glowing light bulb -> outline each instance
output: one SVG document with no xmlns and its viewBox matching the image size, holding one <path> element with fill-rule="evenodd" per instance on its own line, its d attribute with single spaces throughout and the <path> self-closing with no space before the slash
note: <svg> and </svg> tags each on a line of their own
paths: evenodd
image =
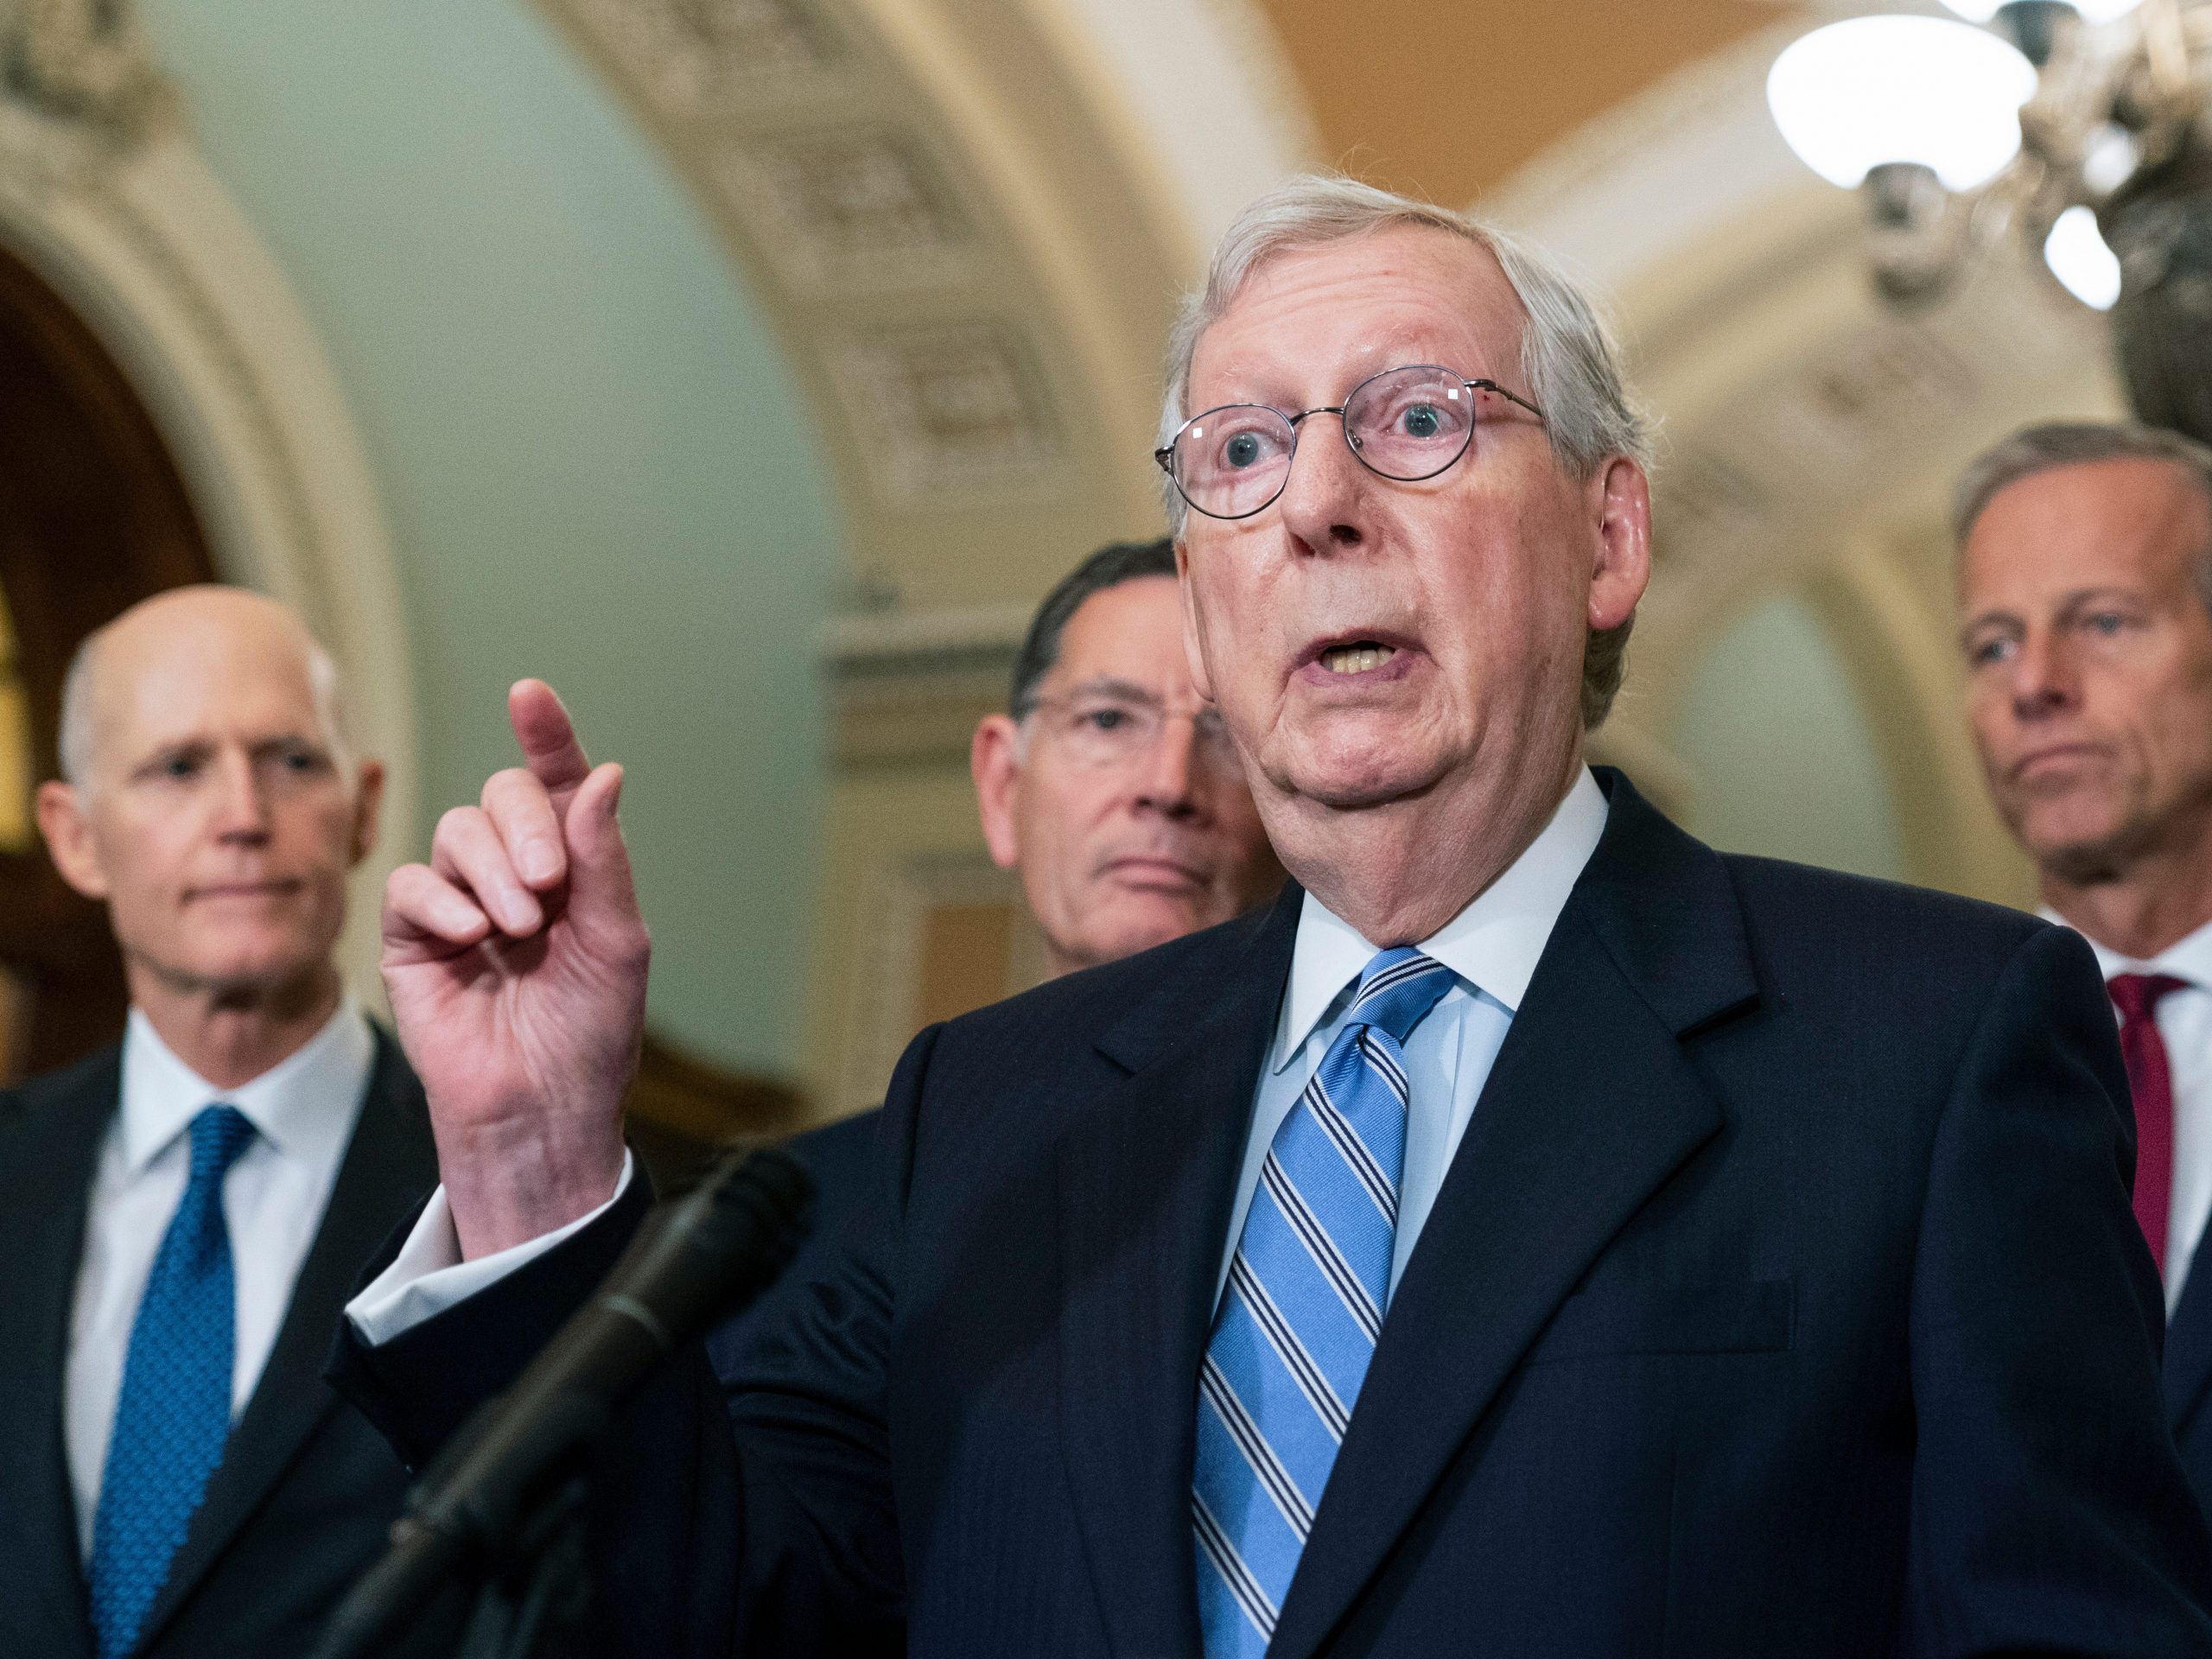
<svg viewBox="0 0 2212 1659">
<path fill-rule="evenodd" d="M 2061 283 L 2082 302 L 2101 311 L 2110 309 L 2121 294 L 2122 275 L 2120 261 L 2103 239 L 2093 210 L 2079 205 L 2067 209 L 2056 219 L 2044 246 L 2044 260 Z"/>
<path fill-rule="evenodd" d="M 1856 188 L 1872 167 L 1894 162 L 1923 164 L 1954 192 L 1974 188 L 2001 171 L 2020 148 L 2018 111 L 2037 90 L 2037 70 L 2018 50 L 1996 35 L 1961 22 L 1923 16 L 1882 16 L 1851 19 L 1814 30 L 1782 52 L 1768 77 L 1768 100 L 1777 126 L 1795 153 L 1821 176 L 1843 188 Z"/>
</svg>

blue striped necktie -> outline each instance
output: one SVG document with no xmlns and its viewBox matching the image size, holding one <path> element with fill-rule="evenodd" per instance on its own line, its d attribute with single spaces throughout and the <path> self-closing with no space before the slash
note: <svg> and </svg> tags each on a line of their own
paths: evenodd
<svg viewBox="0 0 2212 1659">
<path fill-rule="evenodd" d="M 1192 1502 L 1201 1621 L 1206 1659 L 1257 1659 L 1268 1644 L 1371 1357 L 1388 1301 L 1407 1125 L 1408 1086 L 1402 1044 L 1457 980 L 1450 969 L 1408 946 L 1380 952 L 1365 969 L 1344 1023 L 1271 1143 L 1234 1255 L 1201 1372 Z"/>
<path fill-rule="evenodd" d="M 222 1206 L 223 1177 L 257 1131 L 232 1105 L 203 1108 L 190 1124 L 190 1172 L 186 1191 L 158 1251 L 133 1325 L 96 1510 L 89 1594 L 99 1659 L 118 1659 L 132 1649 L 225 1450 L 230 1428 L 234 1363 L 234 1282 L 232 1251 Z"/>
</svg>

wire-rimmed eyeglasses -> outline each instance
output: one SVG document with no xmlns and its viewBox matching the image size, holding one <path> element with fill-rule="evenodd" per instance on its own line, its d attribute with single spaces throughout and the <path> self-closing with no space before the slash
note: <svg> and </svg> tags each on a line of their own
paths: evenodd
<svg viewBox="0 0 2212 1659">
<path fill-rule="evenodd" d="M 1024 715 L 1034 710 L 1050 735 L 1072 760 L 1090 766 L 1121 766 L 1151 753 L 1173 721 L 1185 717 L 1192 722 L 1193 753 L 1210 766 L 1233 771 L 1237 762 L 1233 742 L 1217 709 L 1204 707 L 1185 714 L 1171 710 L 1155 697 L 1119 689 L 1082 690 L 1068 696 L 1034 696 Z"/>
<path fill-rule="evenodd" d="M 1340 405 L 1319 407 L 1289 414 L 1263 404 L 1230 404 L 1188 418 L 1154 457 L 1189 506 L 1208 517 L 1233 520 L 1251 517 L 1274 502 L 1287 485 L 1302 423 L 1315 414 L 1339 415 L 1346 443 L 1357 459 L 1374 474 L 1398 481 L 1420 481 L 1446 471 L 1470 450 L 1478 424 L 1498 417 L 1501 399 L 1547 421 L 1538 406 L 1489 378 L 1471 378 L 1439 365 L 1416 364 L 1383 371 L 1357 384 Z"/>
</svg>

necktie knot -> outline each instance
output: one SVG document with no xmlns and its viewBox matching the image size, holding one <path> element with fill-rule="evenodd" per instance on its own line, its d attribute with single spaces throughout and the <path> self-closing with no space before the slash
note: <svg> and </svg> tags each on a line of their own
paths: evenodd
<svg viewBox="0 0 2212 1659">
<path fill-rule="evenodd" d="M 2186 988 L 2188 982 L 2169 975 L 2126 973 L 2115 976 L 2107 982 L 2107 991 L 2114 1005 L 2125 1021 L 2132 1024 L 2153 1013 L 2159 1001 L 2175 991 Z"/>
<path fill-rule="evenodd" d="M 234 1106 L 219 1102 L 202 1109 L 191 1121 L 189 1131 L 191 1150 L 189 1185 L 197 1189 L 220 1181 L 236 1160 L 251 1142 L 257 1133 L 251 1122 Z"/>
<path fill-rule="evenodd" d="M 1347 1019 L 1350 1025 L 1364 1025 L 1385 1032 L 1402 1047 L 1412 1031 L 1455 983 L 1457 976 L 1447 967 L 1408 945 L 1380 951 L 1363 970 Z"/>
</svg>

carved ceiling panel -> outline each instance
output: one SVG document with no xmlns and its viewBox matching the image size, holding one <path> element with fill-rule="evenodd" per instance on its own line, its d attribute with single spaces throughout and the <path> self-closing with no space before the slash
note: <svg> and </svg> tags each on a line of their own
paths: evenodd
<svg viewBox="0 0 2212 1659">
<path fill-rule="evenodd" d="M 658 106 L 687 119 L 742 111 L 765 93 L 823 94 L 841 91 L 855 67 L 850 45 L 824 9 L 806 0 L 571 0 L 571 10 L 616 64 L 634 79 Z"/>
<path fill-rule="evenodd" d="M 1065 46 L 1027 6 L 969 8 L 952 0 L 540 0 L 626 97 L 678 162 L 791 346 L 844 499 L 856 598 L 913 607 L 1032 597 L 1088 545 L 1151 529 L 1158 518 L 1148 461 L 1159 350 L 1182 271 L 1155 224 L 1148 168 L 1113 158 L 1129 134 L 1091 105 Z"/>
<path fill-rule="evenodd" d="M 834 379 L 878 491 L 903 507 L 984 494 L 1001 497 L 1051 491 L 1063 480 L 1067 453 L 1058 417 L 1026 339 L 998 321 L 888 327 L 854 337 L 836 349 Z"/>
<path fill-rule="evenodd" d="M 846 293 L 953 286 L 975 278 L 982 236 L 944 168 L 931 157 L 918 133 L 874 122 L 778 132 L 730 145 L 715 156 L 715 181 L 728 204 L 756 228 L 779 275 L 791 290 Z"/>
</svg>

